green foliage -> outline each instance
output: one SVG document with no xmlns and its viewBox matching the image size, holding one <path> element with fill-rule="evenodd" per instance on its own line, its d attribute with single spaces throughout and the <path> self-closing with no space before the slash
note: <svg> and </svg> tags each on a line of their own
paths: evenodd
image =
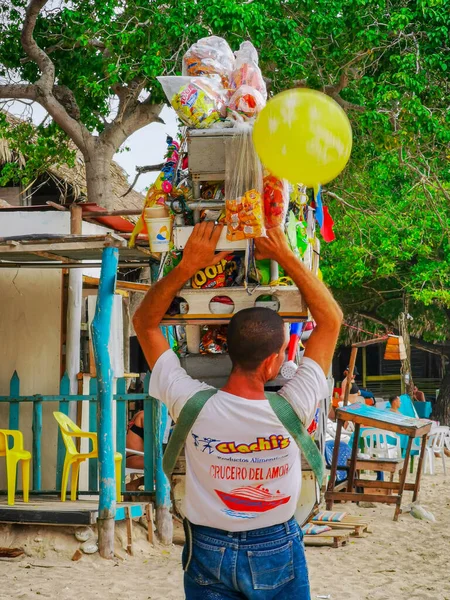
<svg viewBox="0 0 450 600">
<path fill-rule="evenodd" d="M 449 337 L 450 248 L 449 244 L 450 168 L 450 113 L 448 109 L 450 60 L 450 0 L 283 0 L 211 0 L 204 2 L 177 0 L 162 2 L 143 0 L 74 0 L 57 10 L 42 11 L 34 34 L 39 45 L 48 51 L 55 65 L 58 84 L 70 87 L 80 108 L 81 120 L 91 131 L 101 131 L 113 106 L 114 86 L 139 83 L 155 103 L 164 100 L 156 75 L 180 73 L 182 53 L 198 38 L 212 34 L 224 36 L 235 50 L 243 39 L 251 39 L 260 52 L 261 69 L 271 80 L 274 93 L 300 83 L 339 96 L 351 119 L 354 135 L 354 147 L 350 166 L 340 178 L 326 187 L 339 198 L 323 195 L 336 222 L 337 241 L 323 248 L 323 270 L 327 281 L 339 295 L 348 311 L 367 311 L 394 321 L 406 297 L 410 298 L 416 332 L 432 339 Z M 33 83 L 39 75 L 36 65 L 26 60 L 19 40 L 26 0 L 13 0 L 0 9 L 0 76 L 14 75 Z M 40 132 L 35 167 L 56 156 L 45 126 Z M 17 130 L 17 144 L 25 131 Z"/>
</svg>

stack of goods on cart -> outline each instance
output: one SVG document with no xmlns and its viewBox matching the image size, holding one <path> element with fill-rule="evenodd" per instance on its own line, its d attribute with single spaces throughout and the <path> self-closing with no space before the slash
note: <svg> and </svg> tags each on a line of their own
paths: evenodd
<svg viewBox="0 0 450 600">
<path fill-rule="evenodd" d="M 254 257 L 254 239 L 265 235 L 270 228 L 283 227 L 292 250 L 312 269 L 318 270 L 318 250 L 315 229 L 314 209 L 304 187 L 289 184 L 264 168 L 254 148 L 252 137 L 253 123 L 265 106 L 268 97 L 266 84 L 259 66 L 258 52 L 250 41 L 243 42 L 235 53 L 223 38 L 213 36 L 201 39 L 190 47 L 182 58 L 182 76 L 159 76 L 160 84 L 181 122 L 178 141 L 168 137 L 164 168 L 148 192 L 143 213 L 135 229 L 131 244 L 138 233 L 147 233 L 151 250 L 155 259 L 152 272 L 153 281 L 164 276 L 181 261 L 182 249 L 176 249 L 173 240 L 173 227 L 191 226 L 200 220 L 222 222 L 226 225 L 221 250 L 230 250 L 229 255 L 218 264 L 199 271 L 188 285 L 193 288 L 218 290 L 210 305 L 210 313 L 225 315 L 233 312 L 234 308 L 226 289 L 235 287 L 282 286 L 293 285 L 292 280 L 276 265 L 267 260 L 257 261 Z M 232 130 L 227 139 L 227 158 L 225 168 L 225 182 L 203 182 L 200 186 L 200 199 L 194 198 L 192 182 L 189 175 L 186 137 L 189 129 Z M 223 324 L 202 327 L 199 349 L 202 354 L 219 354 L 226 352 L 226 337 Z M 183 314 L 187 309 L 185 301 L 178 298 L 171 306 L 168 315 L 173 316 Z M 270 304 L 271 296 L 267 295 L 260 300 Z"/>
</svg>

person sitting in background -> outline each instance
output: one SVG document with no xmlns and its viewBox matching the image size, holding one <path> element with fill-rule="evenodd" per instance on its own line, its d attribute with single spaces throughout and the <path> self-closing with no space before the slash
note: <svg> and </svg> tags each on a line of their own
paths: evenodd
<svg viewBox="0 0 450 600">
<path fill-rule="evenodd" d="M 130 450 L 136 450 L 140 452 L 144 452 L 144 411 L 141 410 L 135 414 L 128 426 L 126 441 L 126 448 Z M 126 463 L 126 467 L 129 468 L 144 469 L 144 456 L 127 452 Z"/>
<path fill-rule="evenodd" d="M 424 402 L 426 401 L 425 394 L 416 387 L 418 386 L 414 386 L 413 396 L 413 400 L 420 402 Z"/>
<path fill-rule="evenodd" d="M 355 368 L 351 381 L 351 385 L 348 398 L 348 403 L 352 404 L 360 400 L 360 391 L 358 386 L 355 381 L 355 375 L 358 374 Z M 345 396 L 346 389 L 347 387 L 347 377 L 349 372 L 348 368 L 343 372 L 344 378 L 341 387 L 341 400 L 343 403 Z"/>
<path fill-rule="evenodd" d="M 389 410 L 393 412 L 399 413 L 400 405 L 401 405 L 401 401 L 398 395 L 394 395 L 389 398 L 390 408 Z"/>
</svg>

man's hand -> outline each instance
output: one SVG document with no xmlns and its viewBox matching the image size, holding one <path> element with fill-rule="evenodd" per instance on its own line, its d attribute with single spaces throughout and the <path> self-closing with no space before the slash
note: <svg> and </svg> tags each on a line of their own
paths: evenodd
<svg viewBox="0 0 450 600">
<path fill-rule="evenodd" d="M 267 237 L 260 237 L 255 240 L 255 256 L 257 260 L 268 259 L 272 259 L 280 263 L 288 256 L 292 254 L 285 235 L 280 226 L 272 229 L 267 230 Z"/>
<path fill-rule="evenodd" d="M 186 244 L 181 263 L 184 268 L 191 272 L 192 276 L 198 271 L 208 266 L 217 264 L 230 253 L 227 250 L 216 254 L 215 251 L 221 234 L 223 230 L 223 223 L 217 224 L 213 222 L 203 222 L 195 225 L 193 231 Z"/>
</svg>

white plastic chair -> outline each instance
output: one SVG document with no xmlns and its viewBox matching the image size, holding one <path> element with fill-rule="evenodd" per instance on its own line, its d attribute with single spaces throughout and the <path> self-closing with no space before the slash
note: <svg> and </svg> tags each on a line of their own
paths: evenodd
<svg viewBox="0 0 450 600">
<path fill-rule="evenodd" d="M 435 456 L 437 455 L 442 459 L 444 474 L 446 475 L 445 453 L 444 448 L 450 444 L 449 435 L 450 437 L 450 427 L 440 426 L 433 429 L 428 439 L 424 464 L 424 473 L 427 473 L 427 467 L 429 467 L 429 471 L 431 475 L 435 474 Z"/>
<path fill-rule="evenodd" d="M 371 455 L 372 457 L 383 458 L 401 458 L 401 451 L 400 438 L 394 433 L 384 430 L 374 428 L 372 429 L 368 429 L 363 432 L 361 436 L 363 440 L 365 449 L 364 452 Z M 395 444 L 388 442 L 388 438 L 395 440 Z"/>
</svg>

